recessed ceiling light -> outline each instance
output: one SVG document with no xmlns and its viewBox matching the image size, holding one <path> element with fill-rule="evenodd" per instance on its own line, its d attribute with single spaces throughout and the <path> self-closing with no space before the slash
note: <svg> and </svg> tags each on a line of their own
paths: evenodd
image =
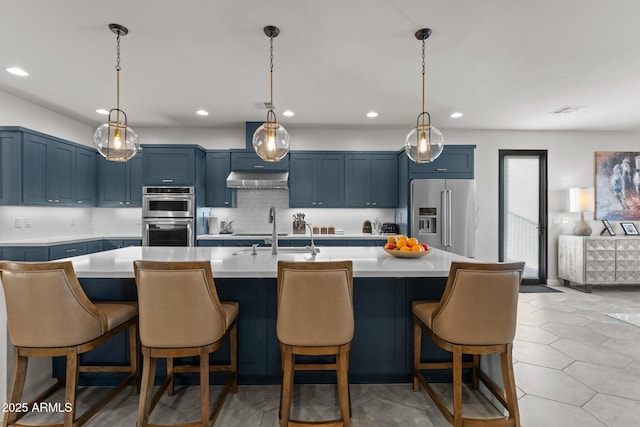
<svg viewBox="0 0 640 427">
<path fill-rule="evenodd" d="M 202 116 L 208 116 L 209 114 L 206 110 L 202 109 L 200 109 L 196 111 L 196 114 Z"/>
<path fill-rule="evenodd" d="M 455 119 L 458 118 L 462 117 L 463 115 L 463 113 L 459 112 L 454 112 L 452 113 L 451 113 L 450 117 Z"/>
<path fill-rule="evenodd" d="M 374 118 L 378 116 L 378 113 L 374 111 L 371 111 L 366 114 L 366 116 L 369 118 Z"/>
<path fill-rule="evenodd" d="M 550 114 L 567 114 L 575 112 L 587 107 L 583 106 L 564 106 L 550 112 Z"/>
<path fill-rule="evenodd" d="M 7 66 L 6 71 L 17 76 L 25 77 L 29 75 L 26 71 L 18 67 L 8 67 Z"/>
<path fill-rule="evenodd" d="M 282 113 L 283 115 L 284 116 L 288 117 L 292 117 L 296 114 L 294 112 L 290 110 L 287 110 Z"/>
<path fill-rule="evenodd" d="M 109 111 L 105 109 L 98 109 L 97 108 L 96 113 L 103 115 L 108 115 L 109 113 Z"/>
</svg>

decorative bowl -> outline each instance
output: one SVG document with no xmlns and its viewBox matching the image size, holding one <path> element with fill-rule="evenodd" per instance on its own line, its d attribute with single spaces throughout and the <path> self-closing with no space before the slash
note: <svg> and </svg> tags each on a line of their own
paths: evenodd
<svg viewBox="0 0 640 427">
<path fill-rule="evenodd" d="M 424 251 L 419 252 L 407 251 L 392 250 L 384 249 L 384 251 L 388 253 L 388 254 L 398 258 L 419 258 L 428 255 L 431 251 L 431 249 Z"/>
</svg>

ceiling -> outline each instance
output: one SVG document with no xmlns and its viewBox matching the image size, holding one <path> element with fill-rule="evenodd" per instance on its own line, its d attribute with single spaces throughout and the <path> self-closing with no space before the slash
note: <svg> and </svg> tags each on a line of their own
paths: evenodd
<svg viewBox="0 0 640 427">
<path fill-rule="evenodd" d="M 107 24 L 114 22 L 128 27 L 130 33 L 121 40 L 121 105 L 132 127 L 171 126 L 228 126 L 266 118 L 266 109 L 257 107 L 269 100 L 269 40 L 262 31 L 265 25 L 277 25 L 282 32 L 274 41 L 274 102 L 279 120 L 286 126 L 412 126 L 421 110 L 421 43 L 414 36 L 415 31 L 426 26 L 434 31 L 426 43 L 427 109 L 435 126 L 444 129 L 609 130 L 640 130 L 640 2 L 625 0 L 455 0 L 269 0 L 137 0 L 109 0 L 105 2 L 81 0 L 3 0 L 0 34 L 0 90 L 62 113 L 94 126 L 106 120 L 95 112 L 96 108 L 115 108 L 115 81 L 116 41 Z M 4 71 L 7 66 L 20 66 L 31 74 L 27 77 L 16 77 Z M 567 105 L 585 107 L 569 114 L 549 113 Z M 209 110 L 209 117 L 196 116 L 196 109 Z M 281 117 L 286 108 L 295 112 L 294 118 Z M 364 116 L 372 109 L 380 114 L 373 120 Z M 465 113 L 461 119 L 449 118 L 453 111 Z"/>
</svg>

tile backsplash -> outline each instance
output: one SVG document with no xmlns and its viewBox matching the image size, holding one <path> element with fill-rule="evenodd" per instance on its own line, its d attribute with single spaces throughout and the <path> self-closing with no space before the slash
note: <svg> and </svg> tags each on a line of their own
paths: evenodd
<svg viewBox="0 0 640 427">
<path fill-rule="evenodd" d="M 89 234 L 129 236 L 141 236 L 141 208 L 93 208 L 13 206 L 2 206 L 0 210 L 0 241 L 16 241 L 50 237 L 85 235 Z M 288 190 L 237 190 L 237 208 L 207 208 L 198 210 L 199 220 L 206 224 L 206 220 L 210 214 L 217 216 L 219 221 L 233 221 L 233 230 L 237 233 L 271 233 L 272 225 L 268 223 L 268 214 L 270 205 L 276 207 L 277 232 L 282 233 L 292 233 L 292 216 L 299 212 L 304 213 L 306 222 L 318 226 L 332 226 L 347 233 L 360 233 L 365 220 L 384 222 L 394 222 L 395 209 L 355 209 L 337 208 L 333 209 L 289 208 L 289 197 Z"/>
</svg>

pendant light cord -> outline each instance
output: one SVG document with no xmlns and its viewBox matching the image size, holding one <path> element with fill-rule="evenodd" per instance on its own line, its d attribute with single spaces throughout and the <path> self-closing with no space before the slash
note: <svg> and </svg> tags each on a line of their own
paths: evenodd
<svg viewBox="0 0 640 427">
<path fill-rule="evenodd" d="M 119 92 L 120 94 L 120 73 L 121 69 L 120 62 L 120 30 L 117 33 L 117 61 L 115 69 L 116 69 L 117 79 L 116 85 L 117 89 L 116 115 L 116 119 L 117 127 L 119 128 L 120 119 L 119 114 L 120 116 L 120 107 L 119 103 L 120 99 Z"/>
<path fill-rule="evenodd" d="M 274 110 L 273 97 L 273 36 L 270 36 L 270 110 Z M 274 120 L 275 122 L 275 117 Z"/>
<path fill-rule="evenodd" d="M 423 114 L 426 110 L 425 109 L 425 39 L 423 39 L 422 42 L 422 110 Z M 424 120 L 424 115 L 422 115 L 422 123 L 423 127 L 425 125 Z"/>
</svg>

